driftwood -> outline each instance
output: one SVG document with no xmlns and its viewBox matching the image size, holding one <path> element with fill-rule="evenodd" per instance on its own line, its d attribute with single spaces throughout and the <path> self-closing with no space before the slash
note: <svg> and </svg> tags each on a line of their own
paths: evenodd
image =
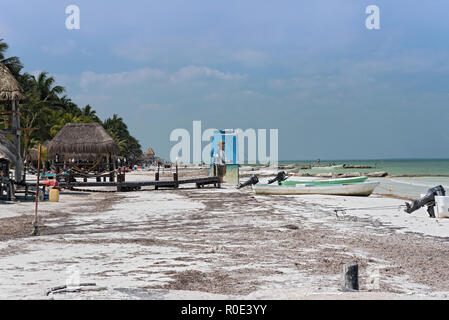
<svg viewBox="0 0 449 320">
<path fill-rule="evenodd" d="M 389 175 L 387 172 L 381 171 L 377 171 L 379 172 L 348 172 L 344 173 L 332 172 L 318 173 L 314 174 L 308 173 L 299 173 L 293 174 L 296 176 L 312 177 L 329 178 L 341 178 L 358 177 L 362 176 L 373 177 L 385 177 Z"/>
<path fill-rule="evenodd" d="M 370 169 L 374 168 L 373 166 L 365 165 L 348 165 L 344 164 L 343 167 L 343 168 L 348 169 Z"/>
<path fill-rule="evenodd" d="M 95 287 L 97 283 L 80 283 L 79 285 L 71 287 L 69 287 L 65 285 L 54 287 L 47 291 L 46 293 L 47 297 L 50 293 L 59 293 L 70 292 L 91 291 L 102 290 L 106 289 L 104 287 L 88 288 L 83 288 L 86 287 Z"/>
</svg>

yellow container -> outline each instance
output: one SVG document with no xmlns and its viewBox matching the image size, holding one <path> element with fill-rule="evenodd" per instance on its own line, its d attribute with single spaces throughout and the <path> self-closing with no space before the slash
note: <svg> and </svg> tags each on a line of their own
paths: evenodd
<svg viewBox="0 0 449 320">
<path fill-rule="evenodd" d="M 50 202 L 59 202 L 59 191 L 58 189 L 52 188 L 51 190 L 50 188 L 49 198 Z"/>
</svg>

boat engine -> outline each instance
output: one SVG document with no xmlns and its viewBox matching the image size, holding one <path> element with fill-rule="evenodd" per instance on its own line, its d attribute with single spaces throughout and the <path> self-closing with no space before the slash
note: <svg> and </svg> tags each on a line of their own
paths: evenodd
<svg viewBox="0 0 449 320">
<path fill-rule="evenodd" d="M 257 184 L 259 181 L 258 177 L 256 175 L 252 175 L 248 180 L 243 183 L 239 183 L 239 186 L 238 184 L 237 189 L 239 189 L 248 186 Z"/>
<path fill-rule="evenodd" d="M 284 182 L 287 178 L 285 171 L 282 171 L 278 172 L 275 178 L 269 180 L 268 183 L 269 184 L 274 183 L 272 182 L 278 181 L 279 185 L 283 180 Z"/>
<path fill-rule="evenodd" d="M 411 203 L 406 202 L 406 207 L 405 212 L 409 213 L 409 214 L 419 209 L 425 205 L 427 205 L 427 211 L 429 215 L 431 218 L 435 218 L 434 210 L 435 204 L 435 196 L 445 196 L 445 189 L 440 185 L 429 189 L 426 195 L 420 199 L 419 200 L 415 200 Z"/>
</svg>

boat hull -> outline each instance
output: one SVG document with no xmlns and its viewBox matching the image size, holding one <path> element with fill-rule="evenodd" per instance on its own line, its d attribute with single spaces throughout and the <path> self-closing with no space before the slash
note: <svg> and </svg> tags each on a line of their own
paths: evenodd
<svg viewBox="0 0 449 320">
<path fill-rule="evenodd" d="M 369 196 L 379 184 L 379 182 L 365 182 L 363 183 L 350 184 L 328 185 L 317 186 L 313 185 L 302 185 L 304 184 L 293 186 L 271 185 L 264 184 L 251 186 L 256 194 L 271 194 L 294 195 L 320 194 L 327 195 L 354 196 Z"/>
<path fill-rule="evenodd" d="M 283 181 L 282 180 L 281 185 L 290 186 L 299 184 L 316 185 L 325 185 L 340 184 L 359 183 L 364 182 L 369 178 L 365 176 L 360 177 L 346 178 L 330 179 L 302 181 L 289 180 Z"/>
</svg>

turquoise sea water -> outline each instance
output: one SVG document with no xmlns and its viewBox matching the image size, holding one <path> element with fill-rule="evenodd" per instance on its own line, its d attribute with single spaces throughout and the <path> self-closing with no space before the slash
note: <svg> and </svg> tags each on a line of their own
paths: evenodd
<svg viewBox="0 0 449 320">
<path fill-rule="evenodd" d="M 392 160 L 386 159 L 384 160 L 321 160 L 321 164 L 329 164 L 333 163 L 338 164 L 374 166 L 372 169 L 346 169 L 342 168 L 331 170 L 305 170 L 299 169 L 298 172 L 318 173 L 319 172 L 336 172 L 340 173 L 349 172 L 364 172 L 385 171 L 394 177 L 388 178 L 370 178 L 370 181 L 379 181 L 380 185 L 376 188 L 375 193 L 384 194 L 409 198 L 417 198 L 421 194 L 426 193 L 428 189 L 437 185 L 442 185 L 449 196 L 449 159 L 410 159 Z M 312 161 L 280 161 L 280 164 L 295 164 L 300 165 L 316 164 L 316 160 Z"/>
<path fill-rule="evenodd" d="M 361 165 L 372 166 L 372 169 L 335 169 L 334 172 L 346 172 L 357 171 L 362 172 L 385 171 L 392 175 L 409 175 L 413 176 L 415 175 L 419 176 L 434 175 L 445 175 L 449 176 L 449 159 L 391 159 L 393 160 L 386 159 L 384 160 L 321 160 L 321 164 L 330 164 L 334 163 L 338 165 L 344 164 L 349 165 Z M 300 165 L 317 164 L 316 160 L 310 161 L 294 161 L 280 161 L 281 164 L 296 164 Z M 300 172 L 319 172 L 315 170 L 300 170 Z"/>
</svg>

